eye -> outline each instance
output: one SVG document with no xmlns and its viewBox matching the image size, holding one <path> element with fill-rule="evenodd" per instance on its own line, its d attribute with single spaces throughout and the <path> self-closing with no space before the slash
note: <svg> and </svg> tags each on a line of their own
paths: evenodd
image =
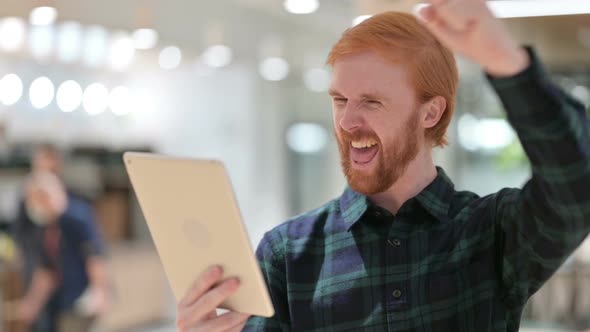
<svg viewBox="0 0 590 332">
<path fill-rule="evenodd" d="M 366 106 L 367 107 L 371 109 L 376 109 L 381 107 L 382 105 L 382 103 L 380 101 L 372 99 L 367 99 L 363 101 Z"/>
<path fill-rule="evenodd" d="M 346 98 L 336 97 L 332 99 L 335 104 L 341 105 L 345 104 L 347 101 L 347 99 Z"/>
</svg>

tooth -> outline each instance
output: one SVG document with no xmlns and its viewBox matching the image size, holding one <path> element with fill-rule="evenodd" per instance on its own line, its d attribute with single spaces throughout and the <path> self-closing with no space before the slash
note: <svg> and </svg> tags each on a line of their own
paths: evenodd
<svg viewBox="0 0 590 332">
<path fill-rule="evenodd" d="M 352 141 L 351 144 L 354 148 L 366 148 L 371 147 L 377 144 L 377 141 L 370 139 L 371 140 Z"/>
</svg>

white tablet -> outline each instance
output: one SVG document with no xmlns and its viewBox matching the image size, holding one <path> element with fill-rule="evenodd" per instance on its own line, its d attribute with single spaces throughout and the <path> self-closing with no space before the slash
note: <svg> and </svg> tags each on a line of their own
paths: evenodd
<svg viewBox="0 0 590 332">
<path fill-rule="evenodd" d="M 242 220 L 227 173 L 222 163 L 218 161 L 175 158 L 154 154 L 126 152 L 123 157 L 128 174 L 169 281 L 177 300 L 182 299 L 197 277 L 212 265 L 221 265 L 224 270 L 224 278 L 237 276 L 240 280 L 240 289 L 219 307 L 253 315 L 269 317 L 275 313 L 268 292 Z"/>
</svg>

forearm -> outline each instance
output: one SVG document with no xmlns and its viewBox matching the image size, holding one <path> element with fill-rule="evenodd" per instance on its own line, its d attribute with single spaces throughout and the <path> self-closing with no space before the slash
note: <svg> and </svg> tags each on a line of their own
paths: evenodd
<svg viewBox="0 0 590 332">
<path fill-rule="evenodd" d="M 532 167 L 534 185 L 532 189 L 537 190 L 536 196 L 548 200 L 544 203 L 537 199 L 531 204 L 548 204 L 567 215 L 570 211 L 566 207 L 573 208 L 584 217 L 590 212 L 586 207 L 590 201 L 590 196 L 585 189 L 590 183 L 590 135 L 588 123 L 583 106 L 564 93 L 551 82 L 536 59 L 529 68 L 512 78 L 497 79 L 491 78 L 490 80 L 506 108 L 508 119 L 516 131 Z"/>
<path fill-rule="evenodd" d="M 107 286 L 107 280 L 106 265 L 103 257 L 97 256 L 92 256 L 87 259 L 86 267 L 90 285 L 91 288 L 95 289 L 106 290 Z"/>
<path fill-rule="evenodd" d="M 514 77 L 502 79 L 490 79 L 505 107 L 509 121 L 516 131 L 531 164 L 532 176 L 521 191 L 506 191 L 497 198 L 497 218 L 502 248 L 501 261 L 509 264 L 506 279 L 533 281 L 544 281 L 582 241 L 590 231 L 590 193 L 587 189 L 590 185 L 590 135 L 588 121 L 583 107 L 551 83 L 533 55 L 532 66 Z"/>
<path fill-rule="evenodd" d="M 532 177 L 524 186 L 522 190 L 504 189 L 496 195 L 496 208 L 497 214 L 495 219 L 498 266 L 501 266 L 502 281 L 507 293 L 505 300 L 512 305 L 522 305 L 546 281 L 590 232 L 590 193 L 587 189 L 590 185 L 590 136 L 588 122 L 583 107 L 550 82 L 533 53 L 531 53 L 531 66 L 511 78 L 489 78 L 506 110 L 508 119 L 516 131 L 531 165 Z"/>
<path fill-rule="evenodd" d="M 25 296 L 24 301 L 27 305 L 32 306 L 35 310 L 37 312 L 44 306 L 55 289 L 57 285 L 54 274 L 50 270 L 43 268 L 38 268 L 34 273 L 33 278 L 30 289 Z"/>
<path fill-rule="evenodd" d="M 526 69 L 531 65 L 531 60 L 528 53 L 524 47 L 512 47 L 511 48 L 500 52 L 494 57 L 495 61 L 487 65 L 484 65 L 484 69 L 488 75 L 497 78 L 511 77 L 520 73 Z"/>
</svg>

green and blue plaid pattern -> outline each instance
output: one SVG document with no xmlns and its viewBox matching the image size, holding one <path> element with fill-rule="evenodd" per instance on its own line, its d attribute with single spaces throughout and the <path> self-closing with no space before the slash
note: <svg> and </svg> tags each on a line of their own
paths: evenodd
<svg viewBox="0 0 590 332">
<path fill-rule="evenodd" d="M 440 167 L 436 179 L 419 194 L 405 203 L 395 215 L 371 203 L 368 198 L 347 188 L 341 196 L 318 209 L 296 217 L 266 233 L 257 250 L 257 255 L 277 313 L 271 318 L 252 317 L 244 331 L 451 331 L 455 332 L 518 331 L 523 306 L 528 299 L 555 271 L 590 231 L 590 134 L 584 107 L 550 83 L 534 53 L 529 50 L 533 62 L 527 70 L 511 78 L 488 78 L 507 111 L 508 120 L 515 129 L 532 165 L 532 176 L 522 189 L 505 189 L 484 197 L 465 191 L 457 191 Z"/>
</svg>

